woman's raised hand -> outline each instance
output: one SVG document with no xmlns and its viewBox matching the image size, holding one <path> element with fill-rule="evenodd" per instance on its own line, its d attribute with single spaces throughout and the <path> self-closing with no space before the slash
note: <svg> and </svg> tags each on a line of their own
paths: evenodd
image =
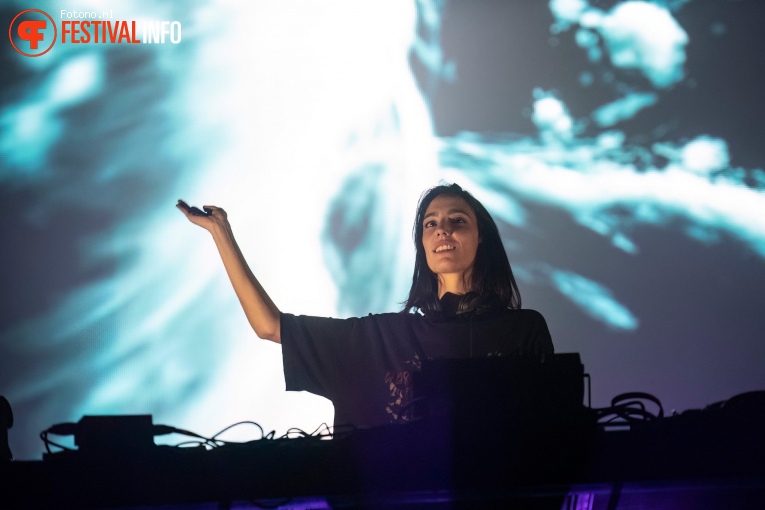
<svg viewBox="0 0 765 510">
<path fill-rule="evenodd" d="M 177 207 L 185 214 L 189 221 L 205 229 L 211 233 L 220 254 L 227 273 L 247 318 L 257 335 L 261 338 L 280 343 L 280 312 L 256 278 L 247 264 L 235 240 L 224 210 L 214 206 L 203 206 L 204 211 L 189 205 L 182 200 L 178 200 Z"/>
<path fill-rule="evenodd" d="M 191 222 L 209 231 L 218 226 L 226 227 L 227 223 L 227 214 L 222 208 L 207 205 L 203 206 L 204 211 L 189 205 L 182 200 L 178 200 L 176 207 L 182 211 Z"/>
</svg>

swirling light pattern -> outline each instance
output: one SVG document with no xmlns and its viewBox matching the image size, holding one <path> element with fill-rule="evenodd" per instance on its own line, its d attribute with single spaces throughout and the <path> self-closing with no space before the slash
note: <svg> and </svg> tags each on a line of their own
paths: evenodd
<svg viewBox="0 0 765 510">
<path fill-rule="evenodd" d="M 727 44 L 727 34 L 750 35 L 740 12 L 694 10 L 694 2 L 553 0 L 526 10 L 500 2 L 382 1 L 206 1 L 183 6 L 148 2 L 112 2 L 120 19 L 178 19 L 184 23 L 184 44 L 84 47 L 24 60 L 4 48 L 0 104 L 0 193 L 10 213 L 3 216 L 3 316 L 0 322 L 1 387 L 19 416 L 10 438 L 17 458 L 40 457 L 37 433 L 53 423 L 78 420 L 83 414 L 150 413 L 160 422 L 210 434 L 237 420 L 252 419 L 279 431 L 295 425 L 309 430 L 332 418 L 332 406 L 321 398 L 284 393 L 279 347 L 254 340 L 207 234 L 189 226 L 173 207 L 176 198 L 224 206 L 254 271 L 282 310 L 306 314 L 344 316 L 398 310 L 407 293 L 413 258 L 410 224 L 420 192 L 444 179 L 461 183 L 487 205 L 498 222 L 526 304 L 546 314 L 558 351 L 579 351 L 593 376 L 595 404 L 622 390 L 652 391 L 672 407 L 698 406 L 765 385 L 761 368 L 765 349 L 757 340 L 765 324 L 752 310 L 765 274 L 765 182 L 761 149 L 741 144 L 757 126 L 746 127 L 735 137 L 716 123 L 677 127 L 691 110 L 673 106 L 705 84 L 693 43 Z M 520 63 L 491 52 L 505 46 L 527 48 Z M 715 121 L 722 125 L 750 96 L 733 99 Z M 563 54 L 570 64 L 552 72 L 541 64 Z M 507 30 L 508 15 L 523 22 L 526 33 Z M 42 1 L 6 6 L 5 18 Z M 461 105 L 476 113 L 477 122 L 452 111 Z M 526 108 L 507 114 L 501 105 L 512 100 Z M 731 8 L 763 13 L 752 1 Z M 481 113 L 480 95 L 491 98 L 491 111 Z M 462 53 L 467 32 L 477 53 Z M 486 19 L 477 33 L 470 16 Z M 99 3 L 81 1 L 71 8 L 86 9 Z M 480 65 L 492 72 L 470 74 L 471 66 Z M 736 146 L 751 154 L 743 165 Z"/>
</svg>

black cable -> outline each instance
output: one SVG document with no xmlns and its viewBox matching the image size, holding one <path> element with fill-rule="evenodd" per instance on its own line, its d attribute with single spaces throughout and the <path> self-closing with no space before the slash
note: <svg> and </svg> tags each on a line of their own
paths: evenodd
<svg viewBox="0 0 765 510">
<path fill-rule="evenodd" d="M 333 434 L 330 428 L 326 422 L 324 422 L 316 428 L 313 432 L 309 433 L 301 429 L 296 427 L 292 427 L 285 432 L 279 439 L 287 439 L 291 438 L 290 434 L 294 432 L 295 433 L 304 438 L 311 437 L 316 437 L 320 438 L 327 437 L 332 437 Z M 319 434 L 319 431 L 323 428 L 326 430 L 328 434 Z"/>
<path fill-rule="evenodd" d="M 202 446 L 209 450 L 226 445 L 241 445 L 246 443 L 229 442 L 218 438 L 224 433 L 237 426 L 248 424 L 257 427 L 260 431 L 260 437 L 257 441 L 265 440 L 269 441 L 274 440 L 276 434 L 274 430 L 266 433 L 261 425 L 253 421 L 240 421 L 224 428 L 209 438 L 194 432 L 166 425 L 152 425 L 152 432 L 153 436 L 172 434 L 178 434 L 196 438 L 196 440 L 188 440 L 171 446 L 181 448 L 188 447 L 188 445 Z M 40 433 L 40 437 L 43 442 L 48 453 L 53 453 L 50 447 L 54 446 L 65 451 L 78 451 L 77 449 L 71 448 L 52 441 L 48 436 L 49 434 L 62 435 L 76 435 L 78 423 L 61 423 L 52 426 Z M 314 438 L 319 439 L 334 438 L 336 427 L 331 427 L 324 422 L 310 433 L 295 427 L 289 429 L 278 439 L 291 439 L 294 433 L 303 438 Z M 349 426 L 351 431 L 355 431 L 355 427 Z"/>
<path fill-rule="evenodd" d="M 635 399 L 642 399 L 650 401 L 657 405 L 659 409 L 659 414 L 655 417 L 660 418 L 664 418 L 664 413 L 663 406 L 658 398 L 650 394 L 642 392 L 627 392 L 629 393 L 620 394 L 613 398 L 611 403 L 613 407 L 624 400 Z"/>
<path fill-rule="evenodd" d="M 612 399 L 610 407 L 594 409 L 598 424 L 604 427 L 631 427 L 633 424 L 663 419 L 664 415 L 663 407 L 659 399 L 649 394 L 641 392 L 631 392 L 618 395 Z M 648 411 L 643 400 L 649 401 L 655 404 L 658 408 L 658 413 L 654 414 Z"/>
<path fill-rule="evenodd" d="M 77 423 L 58 423 L 41 432 L 39 436 L 45 445 L 47 453 L 53 453 L 49 447 L 52 445 L 66 451 L 78 451 L 75 449 L 64 446 L 53 441 L 48 438 L 48 434 L 61 435 L 59 436 L 75 435 L 77 427 Z"/>
<path fill-rule="evenodd" d="M 153 436 L 172 434 L 173 433 L 197 438 L 203 441 L 186 441 L 172 446 L 178 447 L 178 446 L 192 443 L 196 443 L 209 446 L 211 449 L 218 446 L 213 438 L 208 438 L 190 431 L 166 425 L 153 425 Z"/>
<path fill-rule="evenodd" d="M 62 423 L 56 424 L 48 428 L 45 432 L 57 435 L 65 436 L 68 435 L 75 435 L 77 428 L 77 423 Z"/>
<path fill-rule="evenodd" d="M 225 444 L 232 444 L 229 442 L 217 439 L 220 435 L 233 428 L 240 425 L 249 424 L 256 426 L 260 431 L 261 435 L 260 440 L 267 439 L 269 435 L 266 435 L 264 430 L 262 426 L 256 422 L 252 421 L 241 421 L 226 427 L 214 435 L 212 436 L 211 440 L 217 443 L 219 441 Z"/>
<path fill-rule="evenodd" d="M 44 442 L 46 449 L 47 453 L 52 454 L 50 447 L 52 445 L 59 448 L 64 451 L 76 451 L 78 450 L 56 443 L 48 438 L 49 429 L 40 433 L 40 439 Z M 60 433 L 56 435 L 61 435 Z"/>
<path fill-rule="evenodd" d="M 331 427 L 333 435 L 333 439 L 347 437 L 354 434 L 358 429 L 358 427 L 352 424 L 343 424 L 339 425 L 335 425 Z"/>
<path fill-rule="evenodd" d="M 187 448 L 186 444 L 187 445 L 203 446 L 207 445 L 207 443 L 202 441 L 190 440 L 182 442 L 171 446 L 174 448 Z"/>
<path fill-rule="evenodd" d="M 311 436 L 317 435 L 317 433 L 320 437 L 319 431 L 323 428 L 325 429 L 328 434 L 332 435 L 333 434 L 332 427 L 329 426 L 326 422 L 322 422 L 312 433 L 311 431 Z"/>
</svg>

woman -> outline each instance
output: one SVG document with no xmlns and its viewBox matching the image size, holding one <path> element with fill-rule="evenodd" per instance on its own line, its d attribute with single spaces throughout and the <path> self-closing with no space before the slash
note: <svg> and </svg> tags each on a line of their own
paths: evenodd
<svg viewBox="0 0 765 510">
<path fill-rule="evenodd" d="M 457 184 L 437 186 L 425 192 L 420 200 L 414 227 L 416 259 L 412 286 L 403 312 L 372 315 L 362 318 L 340 319 L 300 316 L 280 312 L 249 268 L 235 241 L 224 209 L 205 205 L 206 213 L 179 201 L 177 205 L 190 221 L 211 233 L 238 298 L 257 336 L 282 344 L 287 390 L 305 390 L 329 398 L 335 406 L 335 424 L 374 426 L 405 420 L 404 410 L 411 396 L 411 373 L 418 370 L 422 359 L 521 355 L 537 357 L 554 350 L 545 320 L 537 311 L 520 309 L 521 299 L 495 223 L 483 205 Z"/>
</svg>

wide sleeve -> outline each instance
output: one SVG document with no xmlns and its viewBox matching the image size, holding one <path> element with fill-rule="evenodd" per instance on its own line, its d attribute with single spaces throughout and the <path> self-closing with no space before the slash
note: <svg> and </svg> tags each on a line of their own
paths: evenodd
<svg viewBox="0 0 765 510">
<path fill-rule="evenodd" d="M 332 399 L 335 391 L 335 382 L 343 379 L 348 368 L 349 356 L 353 350 L 351 346 L 355 319 L 339 319 L 322 317 L 302 316 L 280 313 L 281 339 L 286 387 L 287 391 L 308 391 Z"/>
</svg>

